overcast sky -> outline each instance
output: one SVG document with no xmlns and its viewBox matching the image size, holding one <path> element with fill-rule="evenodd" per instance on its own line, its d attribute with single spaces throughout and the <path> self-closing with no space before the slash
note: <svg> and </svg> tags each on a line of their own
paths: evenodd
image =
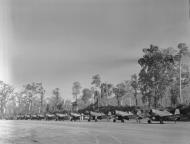
<svg viewBox="0 0 190 144">
<path fill-rule="evenodd" d="M 83 88 L 90 87 L 91 79 L 94 74 L 101 74 L 102 80 L 116 84 L 124 80 L 128 80 L 133 73 L 138 73 L 140 68 L 136 60 L 142 56 L 142 48 L 149 47 L 150 43 L 163 47 L 176 47 L 178 42 L 186 42 L 190 47 L 190 25 L 188 11 L 188 0 L 0 0 L 0 40 L 1 60 L 0 65 L 1 71 L 0 75 L 2 80 L 7 81 L 13 85 L 20 86 L 29 82 L 42 82 L 48 91 L 47 94 L 49 95 L 53 88 L 59 87 L 62 91 L 64 96 L 72 98 L 72 84 L 75 80 L 81 82 Z"/>
</svg>

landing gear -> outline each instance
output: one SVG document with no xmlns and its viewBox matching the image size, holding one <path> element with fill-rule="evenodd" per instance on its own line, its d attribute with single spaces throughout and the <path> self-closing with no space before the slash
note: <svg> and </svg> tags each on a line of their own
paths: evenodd
<svg viewBox="0 0 190 144">
<path fill-rule="evenodd" d="M 124 119 L 121 119 L 121 122 L 124 123 Z"/>
<path fill-rule="evenodd" d="M 160 120 L 160 124 L 164 124 L 163 120 L 161 118 Z"/>
<path fill-rule="evenodd" d="M 149 125 L 150 124 L 152 123 L 150 119 L 147 121 Z"/>
</svg>

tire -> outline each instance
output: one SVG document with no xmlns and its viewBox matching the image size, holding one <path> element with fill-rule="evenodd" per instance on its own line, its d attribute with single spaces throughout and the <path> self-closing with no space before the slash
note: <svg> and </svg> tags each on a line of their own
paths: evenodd
<svg viewBox="0 0 190 144">
<path fill-rule="evenodd" d="M 149 123 L 147 124 L 151 124 L 151 120 L 146 121 Z"/>
</svg>

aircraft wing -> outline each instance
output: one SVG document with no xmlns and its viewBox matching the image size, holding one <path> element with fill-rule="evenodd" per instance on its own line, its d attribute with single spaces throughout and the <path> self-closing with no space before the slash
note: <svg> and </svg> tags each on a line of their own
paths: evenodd
<svg viewBox="0 0 190 144">
<path fill-rule="evenodd" d="M 39 114 L 38 116 L 40 117 L 44 117 L 44 115 Z"/>
<path fill-rule="evenodd" d="M 46 116 L 50 117 L 54 117 L 54 115 L 52 114 L 46 114 Z"/>
<path fill-rule="evenodd" d="M 105 114 L 101 113 L 93 112 L 91 110 L 90 115 L 100 117 L 98 116 L 103 116 Z"/>
<path fill-rule="evenodd" d="M 64 114 L 57 113 L 55 114 L 59 117 L 66 117 L 68 115 Z"/>
<path fill-rule="evenodd" d="M 71 116 L 78 117 L 80 117 L 80 114 L 75 113 L 71 113 Z"/>
<path fill-rule="evenodd" d="M 167 111 L 168 110 L 160 111 L 161 110 L 152 109 L 152 113 L 155 115 L 162 117 L 172 116 L 173 114 Z"/>
</svg>

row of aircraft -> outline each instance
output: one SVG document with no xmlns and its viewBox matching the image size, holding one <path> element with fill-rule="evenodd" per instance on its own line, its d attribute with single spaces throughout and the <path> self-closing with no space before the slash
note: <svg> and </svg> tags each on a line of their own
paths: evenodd
<svg viewBox="0 0 190 144">
<path fill-rule="evenodd" d="M 139 122 L 140 124 L 141 119 L 147 119 L 147 121 L 149 124 L 153 122 L 151 121 L 159 121 L 161 125 L 162 123 L 163 125 L 164 121 L 171 120 L 176 122 L 180 117 L 180 113 L 179 109 L 176 109 L 175 113 L 173 114 L 167 111 L 168 110 L 162 110 L 152 109 L 147 113 L 142 113 L 140 110 L 135 114 L 129 111 L 130 112 L 118 111 L 120 110 L 115 110 L 114 113 L 108 113 L 108 115 L 106 115 L 102 113 L 94 112 L 90 112 L 90 117 L 88 121 L 94 120 L 97 121 L 105 118 L 114 120 L 112 121 L 114 122 L 119 121 L 124 122 L 125 120 L 136 119 L 138 124 Z"/>
<path fill-rule="evenodd" d="M 147 113 L 142 113 L 140 110 L 135 114 L 129 111 L 130 112 L 127 112 L 116 110 L 112 112 L 108 112 L 108 114 L 103 114 L 105 113 L 91 111 L 86 113 L 87 114 L 81 114 L 72 112 L 69 114 L 63 114 L 59 113 L 53 114 L 48 113 L 44 115 L 40 114 L 28 115 L 18 115 L 17 118 L 19 120 L 44 120 L 42 119 L 49 120 L 68 120 L 72 121 L 83 120 L 88 120 L 89 122 L 94 121 L 96 122 L 103 119 L 112 120 L 113 120 L 113 122 L 119 121 L 123 122 L 126 120 L 132 119 L 136 119 L 138 124 L 139 123 L 141 122 L 141 119 L 147 119 L 147 121 L 149 124 L 153 122 L 151 121 L 159 121 L 161 125 L 162 123 L 163 125 L 164 121 L 171 120 L 175 121 L 180 118 L 180 112 L 177 108 L 174 114 L 171 113 L 166 110 L 162 110 L 152 109 Z"/>
</svg>

